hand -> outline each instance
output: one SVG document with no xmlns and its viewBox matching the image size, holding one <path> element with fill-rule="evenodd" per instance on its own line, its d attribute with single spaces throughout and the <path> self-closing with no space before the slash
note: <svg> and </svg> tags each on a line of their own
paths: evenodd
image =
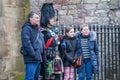
<svg viewBox="0 0 120 80">
<path fill-rule="evenodd" d="M 76 60 L 73 60 L 73 64 L 75 61 Z"/>
</svg>

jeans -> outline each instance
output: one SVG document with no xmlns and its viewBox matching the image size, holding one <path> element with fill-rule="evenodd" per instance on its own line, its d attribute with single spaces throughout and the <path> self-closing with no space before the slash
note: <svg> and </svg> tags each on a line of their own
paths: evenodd
<svg viewBox="0 0 120 80">
<path fill-rule="evenodd" d="M 92 64 L 90 59 L 84 59 L 84 62 L 82 66 L 80 67 L 82 67 L 80 72 L 78 72 L 78 80 L 84 80 L 86 75 L 86 80 L 92 80 Z"/>
<path fill-rule="evenodd" d="M 41 63 L 28 63 L 27 65 L 26 63 L 26 68 L 25 79 L 23 80 L 39 80 L 39 77 L 40 73 Z"/>
<path fill-rule="evenodd" d="M 60 80 L 60 74 L 55 74 L 55 80 Z"/>
</svg>

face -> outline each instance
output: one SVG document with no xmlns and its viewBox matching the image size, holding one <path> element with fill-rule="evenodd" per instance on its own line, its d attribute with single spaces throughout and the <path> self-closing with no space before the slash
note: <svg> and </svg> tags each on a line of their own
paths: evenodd
<svg viewBox="0 0 120 80">
<path fill-rule="evenodd" d="M 54 25 L 55 21 L 55 17 L 54 17 L 50 19 L 48 26 L 50 26 Z"/>
<path fill-rule="evenodd" d="M 39 25 L 39 15 L 35 14 L 34 13 L 33 17 L 30 18 L 30 21 L 32 25 Z"/>
<path fill-rule="evenodd" d="M 67 33 L 65 34 L 69 35 L 67 36 L 74 37 L 74 29 L 72 29 Z"/>
<path fill-rule="evenodd" d="M 84 26 L 81 32 L 83 35 L 88 35 L 89 33 L 89 28 L 86 26 L 85 28 Z"/>
</svg>

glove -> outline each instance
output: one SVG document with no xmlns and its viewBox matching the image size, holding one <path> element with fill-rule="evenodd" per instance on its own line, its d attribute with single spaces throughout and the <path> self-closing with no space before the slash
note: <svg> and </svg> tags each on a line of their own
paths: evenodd
<svg viewBox="0 0 120 80">
<path fill-rule="evenodd" d="M 62 48 L 65 49 L 66 49 L 66 45 L 65 40 L 61 45 Z"/>
</svg>

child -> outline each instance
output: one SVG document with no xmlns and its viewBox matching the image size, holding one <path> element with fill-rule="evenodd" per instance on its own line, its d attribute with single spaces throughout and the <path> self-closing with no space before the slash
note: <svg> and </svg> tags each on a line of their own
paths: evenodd
<svg viewBox="0 0 120 80">
<path fill-rule="evenodd" d="M 76 59 L 77 45 L 76 39 L 74 35 L 74 29 L 71 27 L 65 27 L 65 36 L 63 38 L 63 42 L 62 40 L 61 46 L 63 50 L 63 52 L 61 53 L 64 66 L 64 80 L 74 80 L 74 72 L 75 72 L 73 64 L 74 63 Z"/>
</svg>

